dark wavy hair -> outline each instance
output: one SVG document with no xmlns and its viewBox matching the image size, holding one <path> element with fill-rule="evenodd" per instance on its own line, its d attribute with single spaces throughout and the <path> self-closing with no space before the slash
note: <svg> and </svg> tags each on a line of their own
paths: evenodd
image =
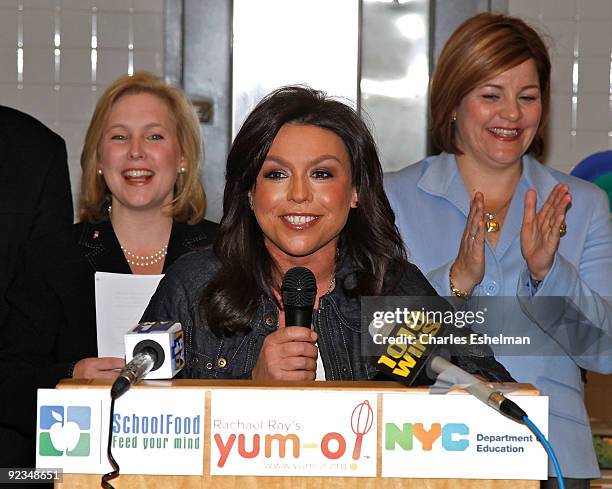
<svg viewBox="0 0 612 489">
<path fill-rule="evenodd" d="M 394 215 L 383 189 L 383 175 L 374 140 L 366 125 L 355 111 L 345 104 L 307 86 L 287 86 L 278 89 L 264 97 L 246 119 L 232 145 L 227 160 L 223 207 L 224 211 L 214 246 L 214 251 L 222 266 L 202 293 L 199 305 L 200 313 L 217 337 L 248 332 L 250 321 L 263 294 L 281 307 L 272 291 L 280 286 L 274 281 L 278 270 L 264 244 L 264 236 L 249 206 L 248 195 L 255 185 L 257 177 L 274 139 L 282 126 L 289 123 L 311 125 L 330 130 L 342 139 L 349 154 L 353 187 L 357 189 L 359 207 L 350 210 L 346 225 L 340 234 L 338 260 L 349 259 L 356 271 L 349 290 L 348 281 L 339 285 L 352 296 L 379 295 L 388 284 L 397 282 L 407 261 L 402 241 L 394 222 Z"/>
</svg>

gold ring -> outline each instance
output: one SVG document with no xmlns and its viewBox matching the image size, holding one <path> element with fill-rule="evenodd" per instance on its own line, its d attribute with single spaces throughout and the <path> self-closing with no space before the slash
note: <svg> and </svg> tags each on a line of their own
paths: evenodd
<svg viewBox="0 0 612 489">
<path fill-rule="evenodd" d="M 564 220 L 559 227 L 560 237 L 561 237 L 565 236 L 567 232 L 567 226 Z"/>
</svg>

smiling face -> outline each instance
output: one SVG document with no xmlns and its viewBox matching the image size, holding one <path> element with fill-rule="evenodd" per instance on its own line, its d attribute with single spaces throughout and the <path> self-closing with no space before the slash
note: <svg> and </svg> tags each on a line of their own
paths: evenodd
<svg viewBox="0 0 612 489">
<path fill-rule="evenodd" d="M 125 209 L 138 210 L 160 209 L 164 205 L 170 203 L 173 197 L 173 191 L 182 159 L 174 120 L 165 102 L 157 96 L 147 93 L 123 95 L 114 104 L 107 119 L 98 148 L 99 158 L 99 165 L 106 183 L 112 194 L 113 212 Z"/>
<path fill-rule="evenodd" d="M 257 177 L 251 196 L 256 219 L 263 232 L 265 245 L 272 256 L 279 264 L 298 257 L 310 260 L 329 255 L 334 258 L 339 235 L 346 223 L 350 208 L 356 207 L 357 194 L 352 184 L 350 159 L 346 148 L 341 138 L 331 131 L 314 126 L 294 123 L 282 126 L 275 138 Z"/>
<path fill-rule="evenodd" d="M 463 98 L 457 109 L 455 126 L 457 145 L 464 154 L 458 158 L 489 166 L 500 168 L 508 167 L 520 163 L 521 158 L 527 151 L 538 129 L 542 112 L 542 108 L 538 76 L 534 61 L 530 59 L 479 85 Z"/>
</svg>

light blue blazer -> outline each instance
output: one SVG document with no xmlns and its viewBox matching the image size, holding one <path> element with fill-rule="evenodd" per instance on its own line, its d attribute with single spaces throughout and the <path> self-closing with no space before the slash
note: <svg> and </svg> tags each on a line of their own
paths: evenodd
<svg viewBox="0 0 612 489">
<path fill-rule="evenodd" d="M 597 332 L 605 341 L 570 351 L 559 346 L 556 355 L 497 356 L 517 381 L 533 384 L 549 397 L 549 438 L 560 461 L 564 476 L 575 478 L 594 478 L 599 476 L 588 419 L 583 400 L 583 387 L 579 367 L 606 373 L 612 372 L 612 352 L 609 347 L 612 334 L 612 222 L 606 194 L 590 183 L 545 167 L 528 155 L 523 160 L 523 172 L 501 230 L 496 248 L 485 244 L 486 266 L 484 279 L 474 292 L 473 302 L 485 296 L 513 297 L 520 306 L 496 325 L 486 324 L 487 332 L 516 336 L 527 331 L 534 337 L 540 336 L 548 344 L 563 344 L 563 340 L 551 339 L 551 335 L 559 335 L 559 318 L 552 314 L 542 314 L 541 308 L 532 307 L 538 297 L 549 296 L 565 297 L 589 322 L 591 326 L 564 331 L 565 340 L 575 345 L 583 341 L 580 331 Z M 453 155 L 442 153 L 385 176 L 385 187 L 410 259 L 420 268 L 441 295 L 450 296 L 449 270 L 457 255 L 469 208 L 470 199 Z M 520 251 L 520 229 L 522 223 L 525 193 L 531 187 L 537 191 L 537 209 L 541 207 L 556 183 L 568 183 L 573 202 L 566 216 L 567 233 L 562 239 L 551 270 L 536 292 L 530 289 L 528 269 Z M 549 474 L 555 474 L 549 463 Z"/>
</svg>

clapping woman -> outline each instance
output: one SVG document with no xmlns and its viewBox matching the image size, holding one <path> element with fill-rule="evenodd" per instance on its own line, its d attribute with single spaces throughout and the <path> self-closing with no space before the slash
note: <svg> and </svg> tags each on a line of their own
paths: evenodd
<svg viewBox="0 0 612 489">
<path fill-rule="evenodd" d="M 4 395 L 13 400 L 3 404 L 0 413 L 0 426 L 30 436 L 35 428 L 36 388 L 53 388 L 61 378 L 114 378 L 124 363 L 123 358 L 97 358 L 94 274 L 98 271 L 130 274 L 161 274 L 182 254 L 212 242 L 217 225 L 204 220 L 205 200 L 199 177 L 201 151 L 200 130 L 193 108 L 184 94 L 147 72 L 120 78 L 109 86 L 99 99 L 87 132 L 81 159 L 82 173 L 80 204 L 80 222 L 68 230 L 31 243 L 26 246 L 15 280 L 6 295 L 11 309 L 8 319 L 2 328 L 2 346 L 0 357 L 5 374 L 0 385 Z M 31 460 L 23 467 L 34 466 Z"/>
<path fill-rule="evenodd" d="M 456 296 L 481 307 L 485 297 L 497 297 L 497 302 L 487 302 L 506 312 L 488 320 L 484 332 L 520 338 L 525 336 L 548 351 L 544 356 L 534 349 L 513 350 L 512 355 L 497 357 L 518 381 L 532 383 L 550 398 L 550 437 L 565 473 L 576 487 L 584 487 L 598 472 L 582 394 L 579 366 L 603 372 L 612 372 L 611 336 L 612 332 L 612 225 L 606 195 L 593 185 L 544 166 L 536 160 L 544 150 L 544 129 L 550 103 L 550 61 L 544 42 L 534 30 L 518 18 L 483 13 L 466 21 L 452 34 L 441 53 L 431 84 L 432 135 L 435 143 L 445 151 L 385 177 L 387 193 L 410 256 L 442 296 Z M 551 301 L 548 295 L 563 299 Z"/>
</svg>

